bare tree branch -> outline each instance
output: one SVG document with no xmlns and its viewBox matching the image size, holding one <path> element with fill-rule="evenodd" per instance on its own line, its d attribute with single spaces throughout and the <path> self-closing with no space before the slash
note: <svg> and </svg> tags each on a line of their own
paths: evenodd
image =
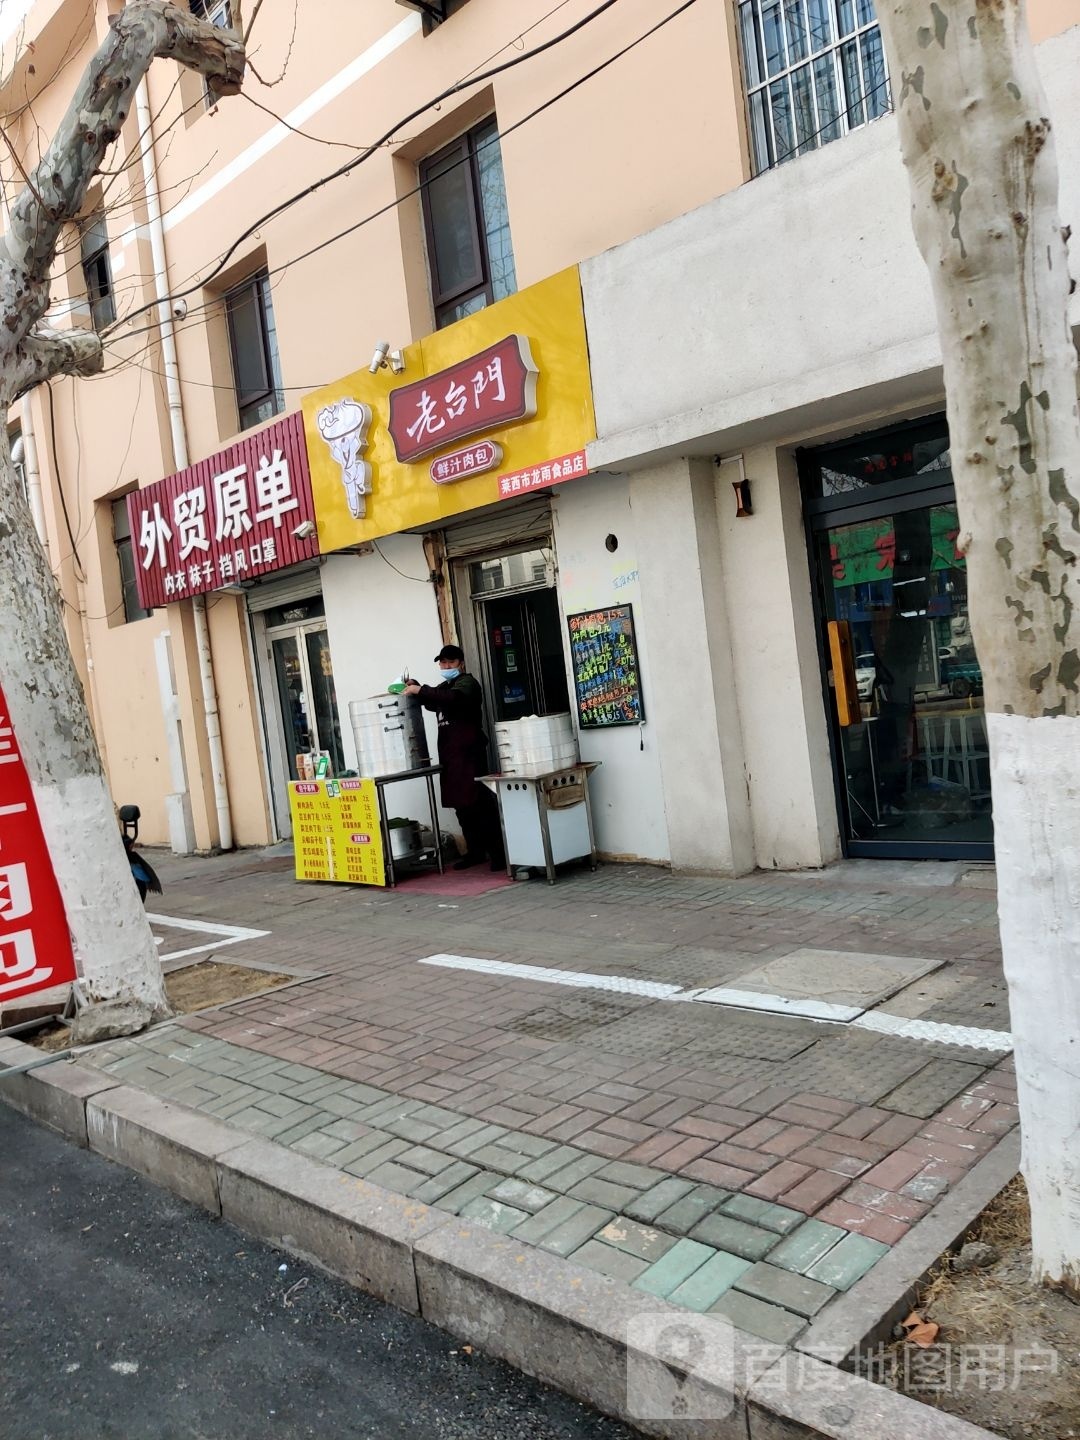
<svg viewBox="0 0 1080 1440">
<path fill-rule="evenodd" d="M 90 64 L 66 114 L 28 184 L 12 208 L 6 244 L 7 256 L 0 255 L 0 349 L 27 336 L 49 305 L 48 279 L 63 226 L 78 217 L 90 184 L 127 117 L 137 87 L 155 58 L 170 58 L 206 76 L 215 95 L 238 93 L 246 61 L 243 42 L 236 34 L 200 20 L 166 0 L 133 0 L 113 18 L 111 31 Z"/>
<path fill-rule="evenodd" d="M 102 342 L 96 331 L 79 329 L 65 332 L 35 331 L 18 345 L 13 360 L 13 368 L 9 377 L 4 377 L 15 399 L 35 386 L 59 374 L 87 377 L 100 372 L 103 367 L 104 356 Z"/>
</svg>

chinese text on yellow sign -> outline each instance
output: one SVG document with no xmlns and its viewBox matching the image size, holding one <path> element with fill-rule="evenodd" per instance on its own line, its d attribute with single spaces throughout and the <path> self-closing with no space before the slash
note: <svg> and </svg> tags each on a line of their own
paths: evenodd
<svg viewBox="0 0 1080 1440">
<path fill-rule="evenodd" d="M 375 783 L 367 778 L 293 782 L 289 787 L 295 856 L 295 873 L 298 880 L 344 882 L 382 886 L 386 883 L 384 856 Z"/>
</svg>

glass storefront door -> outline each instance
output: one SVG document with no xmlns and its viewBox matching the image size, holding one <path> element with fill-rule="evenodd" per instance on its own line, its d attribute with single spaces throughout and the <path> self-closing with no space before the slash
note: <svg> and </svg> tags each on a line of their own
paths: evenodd
<svg viewBox="0 0 1080 1440">
<path fill-rule="evenodd" d="M 551 582 L 546 550 L 526 550 L 474 562 L 468 568 L 476 631 L 480 644 L 482 669 L 488 693 L 489 713 L 495 720 L 516 720 L 526 716 L 566 712 L 570 707 L 562 624 L 557 593 Z"/>
<path fill-rule="evenodd" d="M 298 779 L 297 755 L 328 751 L 335 774 L 341 774 L 345 765 L 333 670 L 322 596 L 267 611 L 261 617 L 273 678 L 283 746 L 283 760 L 290 779 Z"/>
<path fill-rule="evenodd" d="M 989 755 L 980 670 L 969 625 L 966 562 L 956 548 L 960 530 L 948 465 L 947 436 L 936 446 L 923 434 L 922 450 L 905 431 L 842 448 L 839 456 L 817 453 L 823 484 L 807 504 L 823 638 L 830 622 L 840 622 L 853 651 L 858 713 L 840 716 L 831 684 L 827 695 L 841 814 L 848 854 L 989 859 L 993 841 Z"/>
</svg>

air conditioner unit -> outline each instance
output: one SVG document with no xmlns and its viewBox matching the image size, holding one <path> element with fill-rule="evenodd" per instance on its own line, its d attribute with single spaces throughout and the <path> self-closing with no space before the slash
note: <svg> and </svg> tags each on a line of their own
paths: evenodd
<svg viewBox="0 0 1080 1440">
<path fill-rule="evenodd" d="M 419 12 L 427 19 L 430 24 L 439 24 L 447 18 L 448 0 L 397 0 L 398 4 Z"/>
</svg>

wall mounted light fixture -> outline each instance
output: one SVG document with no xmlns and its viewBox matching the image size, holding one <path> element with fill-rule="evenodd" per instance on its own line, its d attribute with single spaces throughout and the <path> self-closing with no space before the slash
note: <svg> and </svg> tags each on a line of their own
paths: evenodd
<svg viewBox="0 0 1080 1440">
<path fill-rule="evenodd" d="M 736 499 L 736 518 L 743 518 L 751 516 L 753 512 L 750 480 L 746 477 L 743 454 L 729 456 L 715 456 L 715 462 L 718 467 L 734 463 L 738 463 L 740 479 L 731 483 Z"/>
</svg>

